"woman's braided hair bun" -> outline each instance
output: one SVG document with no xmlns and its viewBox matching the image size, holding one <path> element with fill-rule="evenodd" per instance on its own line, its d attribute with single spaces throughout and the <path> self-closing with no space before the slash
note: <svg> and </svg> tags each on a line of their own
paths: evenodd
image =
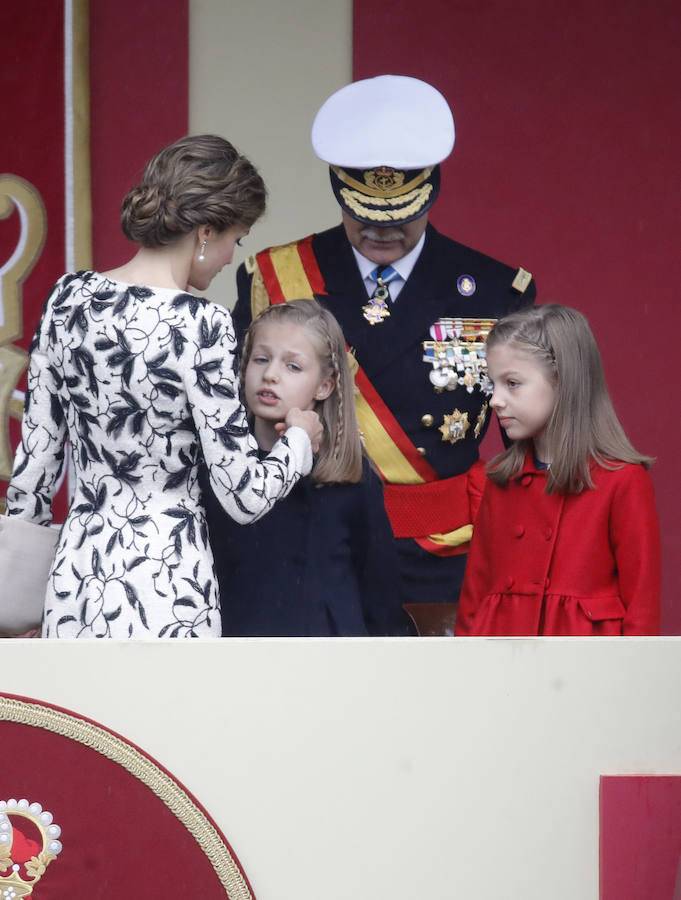
<svg viewBox="0 0 681 900">
<path fill-rule="evenodd" d="M 212 225 L 219 233 L 235 225 L 251 226 L 264 212 L 266 201 L 266 188 L 255 167 L 226 140 L 216 135 L 186 136 L 159 151 L 147 164 L 140 184 L 130 190 L 123 200 L 121 222 L 122 231 L 130 240 L 150 248 L 165 246 L 202 224 Z"/>
</svg>

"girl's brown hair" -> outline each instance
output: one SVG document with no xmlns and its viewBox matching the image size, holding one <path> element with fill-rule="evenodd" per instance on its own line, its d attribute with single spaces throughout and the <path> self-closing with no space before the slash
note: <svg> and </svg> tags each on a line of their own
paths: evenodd
<svg viewBox="0 0 681 900">
<path fill-rule="evenodd" d="M 186 136 L 159 151 L 147 164 L 140 184 L 129 191 L 122 203 L 121 227 L 127 238 L 150 249 L 167 245 L 201 225 L 212 225 L 219 233 L 235 225 L 251 226 L 264 212 L 266 201 L 265 185 L 255 167 L 226 140 L 216 135 Z"/>
<path fill-rule="evenodd" d="M 323 378 L 333 377 L 334 387 L 327 399 L 318 402 L 316 409 L 325 429 L 316 462 L 310 477 L 317 483 L 359 482 L 362 474 L 362 449 L 354 403 L 354 386 L 348 363 L 344 337 L 336 319 L 329 311 L 313 300 L 299 299 L 266 307 L 251 324 L 245 338 L 242 355 L 240 374 L 243 393 L 245 371 L 250 358 L 257 328 L 262 321 L 292 323 L 304 327 L 318 354 Z"/>
<path fill-rule="evenodd" d="M 488 336 L 487 350 L 504 343 L 531 356 L 556 386 L 555 404 L 545 429 L 545 439 L 550 457 L 550 466 L 547 476 L 546 493 L 579 493 L 584 489 L 593 487 L 590 468 L 594 462 L 605 468 L 617 468 L 619 463 L 636 463 L 648 468 L 654 460 L 637 452 L 626 436 L 614 410 L 608 391 L 599 350 L 586 318 L 576 310 L 556 304 L 546 304 L 513 313 L 497 322 Z M 526 454 L 532 447 L 532 440 L 518 440 L 488 464 L 488 477 L 497 484 L 505 485 L 522 470 Z"/>
</svg>

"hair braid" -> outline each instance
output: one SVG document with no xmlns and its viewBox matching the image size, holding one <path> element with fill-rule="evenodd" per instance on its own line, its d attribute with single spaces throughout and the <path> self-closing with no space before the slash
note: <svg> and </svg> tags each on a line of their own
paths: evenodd
<svg viewBox="0 0 681 900">
<path fill-rule="evenodd" d="M 337 354 L 327 327 L 327 332 L 326 337 L 334 380 L 335 384 L 334 389 L 338 394 L 337 421 L 336 436 L 333 449 L 333 458 L 338 459 L 340 454 L 340 450 L 344 427 L 344 393 L 341 387 L 339 362 Z"/>
</svg>

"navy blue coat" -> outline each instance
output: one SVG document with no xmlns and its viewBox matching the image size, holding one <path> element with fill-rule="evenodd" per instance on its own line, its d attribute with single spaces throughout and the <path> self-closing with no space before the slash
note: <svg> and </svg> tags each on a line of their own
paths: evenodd
<svg viewBox="0 0 681 900">
<path fill-rule="evenodd" d="M 428 378 L 432 367 L 423 360 L 423 341 L 430 339 L 429 328 L 441 317 L 499 318 L 533 302 L 537 292 L 533 280 L 522 294 L 511 287 L 517 270 L 477 251 L 449 239 L 428 224 L 423 249 L 396 302 L 390 306 L 390 317 L 373 327 L 363 317 L 362 307 L 367 301 L 367 293 L 342 225 L 315 235 L 311 245 L 324 278 L 327 293 L 315 298 L 334 313 L 356 358 L 408 437 L 422 450 L 425 459 L 443 479 L 466 472 L 479 457 L 479 446 L 492 416 L 488 409 L 484 426 L 475 437 L 474 427 L 488 397 L 477 388 L 470 394 L 463 386 L 437 393 Z M 406 602 L 455 601 L 458 597 L 466 556 L 435 557 L 408 538 L 397 541 L 402 569 L 404 594 Z M 241 339 L 251 319 L 251 276 L 242 264 L 237 273 L 238 299 L 233 315 L 237 338 Z M 444 439 L 439 427 L 455 409 L 468 414 L 469 428 L 464 439 L 452 444 Z M 457 279 L 464 274 L 474 278 L 476 289 L 468 298 L 457 291 Z M 432 425 L 424 424 L 423 416 L 432 416 Z"/>
<path fill-rule="evenodd" d="M 266 516 L 244 528 L 226 516 L 204 479 L 202 486 L 220 591 L 223 636 L 340 636 L 401 635 L 410 633 L 409 621 L 402 609 L 394 544 L 383 501 L 381 480 L 365 460 L 361 483 L 317 486 L 307 477 L 298 482 L 287 497 L 275 504 Z"/>
</svg>

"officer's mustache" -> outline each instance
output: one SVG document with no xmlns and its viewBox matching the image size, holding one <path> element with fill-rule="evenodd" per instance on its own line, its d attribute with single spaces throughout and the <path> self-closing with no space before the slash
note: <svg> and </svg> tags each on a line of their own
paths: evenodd
<svg viewBox="0 0 681 900">
<path fill-rule="evenodd" d="M 393 226 L 378 228 L 369 226 L 361 230 L 360 234 L 364 238 L 379 243 L 390 243 L 404 239 L 404 232 L 402 228 L 398 226 Z"/>
</svg>

